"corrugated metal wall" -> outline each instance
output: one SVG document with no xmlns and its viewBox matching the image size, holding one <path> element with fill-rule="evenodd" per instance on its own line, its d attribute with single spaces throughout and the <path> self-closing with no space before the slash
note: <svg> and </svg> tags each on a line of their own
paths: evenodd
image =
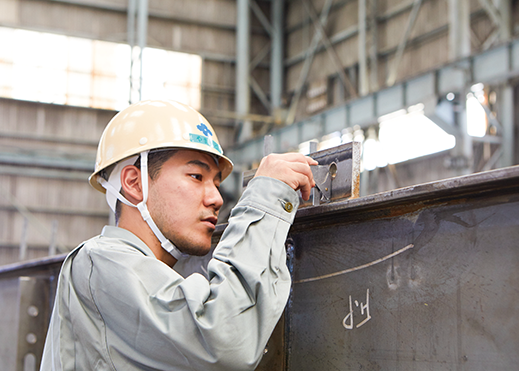
<svg viewBox="0 0 519 371">
<path fill-rule="evenodd" d="M 98 233 L 102 226 L 108 223 L 109 216 L 107 207 L 103 197 L 88 185 L 87 179 L 93 169 L 97 142 L 106 124 L 116 112 L 0 99 L 0 265 L 48 255 L 50 246 L 54 243 L 57 253 L 69 250 L 82 241 Z M 25 240 L 27 248 L 25 254 L 19 251 Z"/>
</svg>

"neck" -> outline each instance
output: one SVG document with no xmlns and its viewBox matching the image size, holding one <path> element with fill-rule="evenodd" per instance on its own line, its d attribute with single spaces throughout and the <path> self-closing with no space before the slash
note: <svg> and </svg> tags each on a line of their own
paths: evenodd
<svg viewBox="0 0 519 371">
<path fill-rule="evenodd" d="M 151 250 L 156 258 L 172 268 L 177 261 L 177 259 L 163 249 L 158 239 L 148 225 L 142 218 L 138 210 L 136 208 L 128 208 L 123 211 L 121 209 L 121 215 L 119 219 L 118 227 L 125 229 L 131 232 L 144 242 Z"/>
</svg>

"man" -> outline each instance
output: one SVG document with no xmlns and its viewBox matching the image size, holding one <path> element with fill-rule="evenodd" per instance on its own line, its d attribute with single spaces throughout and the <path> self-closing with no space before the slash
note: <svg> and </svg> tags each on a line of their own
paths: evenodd
<svg viewBox="0 0 519 371">
<path fill-rule="evenodd" d="M 184 278 L 174 270 L 190 255 L 201 256 L 209 252 L 219 210 L 223 202 L 217 187 L 232 171 L 232 163 L 223 153 L 210 124 L 193 108 L 171 101 L 146 101 L 135 104 L 117 114 L 107 126 L 100 140 L 95 171 L 89 179 L 93 187 L 106 193 L 109 205 L 116 213 L 118 227 L 105 227 L 101 235 L 83 243 L 67 256 L 60 273 L 55 303 L 40 370 L 253 370 L 260 361 L 266 343 L 285 306 L 289 293 L 290 279 L 285 260 L 284 242 L 298 205 L 298 196 L 295 190 L 300 190 L 304 199 L 308 199 L 314 183 L 309 166 L 317 164 L 313 159 L 297 154 L 272 155 L 265 158 L 231 214 L 228 225 L 207 266 L 206 276 L 196 273 Z"/>
</svg>

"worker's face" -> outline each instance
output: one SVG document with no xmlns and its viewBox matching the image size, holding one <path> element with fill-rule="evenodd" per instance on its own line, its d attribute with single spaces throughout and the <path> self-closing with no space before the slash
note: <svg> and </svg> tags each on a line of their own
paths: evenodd
<svg viewBox="0 0 519 371">
<path fill-rule="evenodd" d="M 159 175 L 155 180 L 150 182 L 149 189 L 148 208 L 153 219 L 164 235 L 184 253 L 192 255 L 204 255 L 209 252 L 211 245 L 211 237 L 216 225 L 218 212 L 224 202 L 218 190 L 221 179 L 221 173 L 214 160 L 210 155 L 192 150 L 179 150 L 167 161 L 163 165 Z"/>
</svg>

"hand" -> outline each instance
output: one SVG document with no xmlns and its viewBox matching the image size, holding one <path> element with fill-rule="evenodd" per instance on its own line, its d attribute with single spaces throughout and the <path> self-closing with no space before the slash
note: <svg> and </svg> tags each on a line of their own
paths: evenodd
<svg viewBox="0 0 519 371">
<path fill-rule="evenodd" d="M 309 157 L 295 153 L 287 153 L 285 154 L 272 154 L 267 156 L 262 159 L 255 176 L 265 176 L 280 180 L 287 184 L 295 190 L 301 190 L 302 197 L 305 201 L 309 199 L 311 192 L 311 188 L 315 186 L 313 175 L 310 168 L 311 165 L 318 165 L 318 162 Z"/>
</svg>

